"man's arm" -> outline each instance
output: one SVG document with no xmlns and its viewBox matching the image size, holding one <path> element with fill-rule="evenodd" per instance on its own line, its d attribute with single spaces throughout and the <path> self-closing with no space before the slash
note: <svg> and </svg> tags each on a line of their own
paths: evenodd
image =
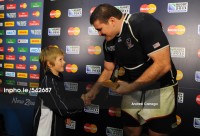
<svg viewBox="0 0 200 136">
<path fill-rule="evenodd" d="M 169 46 L 166 46 L 154 52 L 149 54 L 148 56 L 153 60 L 153 64 L 147 69 L 144 72 L 138 79 L 133 82 L 129 84 L 125 82 L 121 81 L 118 81 L 119 85 L 120 84 L 119 88 L 118 88 L 114 91 L 121 94 L 124 94 L 132 92 L 137 90 L 142 87 L 142 86 L 147 85 L 157 80 L 161 77 L 171 69 L 170 56 L 170 50 Z"/>
</svg>

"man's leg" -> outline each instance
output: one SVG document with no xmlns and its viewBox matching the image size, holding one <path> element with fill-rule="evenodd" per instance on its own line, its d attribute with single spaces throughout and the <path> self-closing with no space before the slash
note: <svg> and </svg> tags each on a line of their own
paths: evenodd
<svg viewBox="0 0 200 136">
<path fill-rule="evenodd" d="M 149 136 L 168 136 L 168 134 L 160 133 L 155 132 L 150 129 L 149 130 Z"/>
<path fill-rule="evenodd" d="M 125 136 L 140 136 L 142 129 L 142 127 L 124 127 L 123 130 L 124 130 Z"/>
</svg>

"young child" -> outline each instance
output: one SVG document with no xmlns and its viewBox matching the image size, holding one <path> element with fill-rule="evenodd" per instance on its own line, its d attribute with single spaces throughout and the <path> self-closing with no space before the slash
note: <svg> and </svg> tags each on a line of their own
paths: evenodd
<svg viewBox="0 0 200 136">
<path fill-rule="evenodd" d="M 49 92 L 38 93 L 38 95 L 35 102 L 34 121 L 33 128 L 33 135 L 36 136 L 62 136 L 64 135 L 65 127 L 65 120 L 67 116 L 68 115 L 78 112 L 82 110 L 84 106 L 84 95 L 81 96 L 81 98 L 73 98 L 67 94 L 65 90 L 64 85 L 63 75 L 60 73 L 64 71 L 65 62 L 64 59 L 64 53 L 61 49 L 56 46 L 50 46 L 43 49 L 42 50 L 40 56 L 39 55 L 41 65 L 44 69 L 45 73 L 44 77 L 40 86 L 40 89 L 43 89 L 48 88 Z"/>
</svg>

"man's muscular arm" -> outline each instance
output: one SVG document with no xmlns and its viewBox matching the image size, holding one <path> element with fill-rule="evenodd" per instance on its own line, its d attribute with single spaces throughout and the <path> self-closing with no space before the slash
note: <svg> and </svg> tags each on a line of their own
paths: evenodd
<svg viewBox="0 0 200 136">
<path fill-rule="evenodd" d="M 170 50 L 169 46 L 166 46 L 162 48 L 150 54 L 149 53 L 149 57 L 153 60 L 153 64 L 147 69 L 144 72 L 138 79 L 131 83 L 130 84 L 122 81 L 118 81 L 119 85 L 120 84 L 119 88 L 118 88 L 114 91 L 121 94 L 124 94 L 132 92 L 141 88 L 142 86 L 147 85 L 157 80 L 161 77 L 171 69 L 170 56 Z"/>
</svg>

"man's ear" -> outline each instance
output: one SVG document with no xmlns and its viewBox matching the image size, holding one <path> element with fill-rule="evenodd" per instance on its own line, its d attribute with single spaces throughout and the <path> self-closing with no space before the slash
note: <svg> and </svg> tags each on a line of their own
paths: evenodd
<svg viewBox="0 0 200 136">
<path fill-rule="evenodd" d="M 112 23 L 116 21 L 116 18 L 112 16 L 109 18 L 110 23 L 111 22 Z"/>
</svg>

